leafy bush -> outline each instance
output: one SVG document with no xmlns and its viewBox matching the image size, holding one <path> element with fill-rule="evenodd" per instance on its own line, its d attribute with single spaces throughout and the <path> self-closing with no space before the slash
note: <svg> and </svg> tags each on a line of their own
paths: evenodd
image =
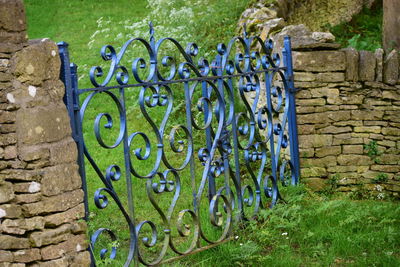
<svg viewBox="0 0 400 267">
<path fill-rule="evenodd" d="M 366 50 L 373 51 L 376 49 L 381 47 L 382 39 L 382 18 L 383 14 L 382 1 L 378 0 L 370 9 L 364 8 L 362 12 L 354 17 L 349 23 L 343 23 L 339 25 L 333 27 L 328 25 L 325 28 L 330 31 L 334 34 L 338 43 L 342 44 L 343 47 L 352 47 L 358 50 Z"/>
</svg>

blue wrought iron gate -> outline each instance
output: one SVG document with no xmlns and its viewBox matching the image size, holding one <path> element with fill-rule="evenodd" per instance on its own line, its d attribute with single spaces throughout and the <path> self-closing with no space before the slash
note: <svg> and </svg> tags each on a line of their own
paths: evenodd
<svg viewBox="0 0 400 267">
<path fill-rule="evenodd" d="M 231 239 L 234 223 L 254 217 L 260 209 L 272 207 L 280 199 L 279 187 L 297 184 L 299 179 L 299 159 L 291 49 L 289 36 L 285 38 L 281 58 L 279 53 L 273 54 L 272 40 L 263 41 L 258 37 L 249 37 L 245 31 L 244 36 L 233 38 L 226 47 L 223 43 L 217 46 L 215 59 L 210 63 L 204 58 L 194 61 L 199 52 L 196 44 L 190 42 L 185 49 L 176 40 L 169 38 L 155 40 L 153 27 L 150 23 L 150 39 L 135 38 L 127 41 L 118 52 L 108 44 L 101 49 L 101 57 L 110 66 L 107 73 L 99 66 L 92 67 L 89 76 L 93 88 L 82 89 L 78 87 L 77 66 L 70 63 L 67 43 L 58 43 L 62 65 L 61 76 L 66 88 L 65 100 L 71 120 L 73 135 L 78 147 L 78 161 L 85 195 L 86 219 L 90 225 L 92 261 L 106 260 L 116 265 L 154 265 L 211 247 Z M 130 56 L 129 48 L 139 44 L 145 48 L 147 58 Z M 257 45 L 261 52 L 251 51 Z"/>
</svg>

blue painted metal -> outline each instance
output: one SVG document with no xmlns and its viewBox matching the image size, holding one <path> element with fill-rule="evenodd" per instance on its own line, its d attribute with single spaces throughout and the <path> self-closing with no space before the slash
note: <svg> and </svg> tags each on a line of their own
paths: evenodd
<svg viewBox="0 0 400 267">
<path fill-rule="evenodd" d="M 99 66 L 92 67 L 89 75 L 93 88 L 78 89 L 77 67 L 69 62 L 68 43 L 59 43 L 59 50 L 62 63 L 61 76 L 66 88 L 65 100 L 79 154 L 78 161 L 82 178 L 82 186 L 86 196 L 86 219 L 90 221 L 89 207 L 97 213 L 113 204 L 122 216 L 118 226 L 125 225 L 130 237 L 124 237 L 124 249 L 114 243 L 122 239 L 119 232 L 111 229 L 117 225 L 105 225 L 98 229 L 92 229 L 91 244 L 93 266 L 98 252 L 101 259 L 116 260 L 119 251 L 125 250 L 124 266 L 143 264 L 154 265 L 163 262 L 174 253 L 179 257 L 206 249 L 231 239 L 233 221 L 251 219 L 260 209 L 274 206 L 281 197 L 279 187 L 298 183 L 300 174 L 295 103 L 295 94 L 290 39 L 285 37 L 282 62 L 278 53 L 273 53 L 272 40 L 263 41 L 258 37 L 249 37 L 245 30 L 243 37 L 235 37 L 226 45 L 220 43 L 217 47 L 217 55 L 210 65 L 204 57 L 195 62 L 198 51 L 197 44 L 189 43 L 185 50 L 179 42 L 171 38 L 155 39 L 153 26 L 150 22 L 150 39 L 135 38 L 127 41 L 118 54 L 112 46 L 106 45 L 101 50 L 102 59 L 111 64 L 107 73 Z M 120 151 L 123 164 L 119 165 L 114 162 L 107 166 L 100 166 L 87 144 L 90 133 L 82 133 L 85 114 L 97 96 L 107 97 L 117 111 L 116 117 L 107 112 L 99 112 L 94 121 L 94 137 L 100 149 Z M 127 90 L 138 90 L 137 101 L 143 120 L 129 121 L 127 113 Z M 141 44 L 148 52 L 147 61 L 142 58 L 132 59 L 132 67 L 123 66 L 122 61 L 132 44 Z M 85 159 L 92 168 L 91 179 L 99 179 L 102 185 L 94 191 L 94 204 L 89 206 Z M 146 212 L 160 217 L 159 222 L 137 216 L 137 212 L 146 200 L 155 208 Z M 173 100 L 180 97 L 184 103 L 183 125 L 171 120 L 172 112 L 180 103 Z M 182 197 L 186 185 L 192 196 L 189 206 L 179 211 L 173 211 Z M 160 60 L 160 48 L 167 43 L 172 45 L 180 57 L 165 56 Z M 218 239 L 212 239 L 204 229 L 204 223 L 208 223 L 219 232 Z M 105 129 L 117 131 L 113 145 L 106 142 L 107 137 L 100 132 Z M 123 176 L 125 188 L 124 199 L 114 186 Z M 153 121 L 150 110 L 162 110 L 163 119 L 159 122 Z M 173 195 L 169 208 L 162 208 L 165 202 L 160 202 L 159 196 Z M 148 129 L 130 132 L 129 124 L 146 124 Z M 171 162 L 171 153 L 182 159 L 182 166 L 175 166 Z M 105 245 L 99 240 L 105 237 L 112 243 L 111 249 L 99 248 Z M 185 249 L 175 243 L 177 238 L 187 240 Z M 137 207 L 133 199 L 145 191 Z M 147 169 L 136 166 L 141 162 L 148 162 Z M 256 43 L 261 48 L 261 52 L 251 51 Z M 184 91 L 171 89 L 173 85 L 181 85 Z M 137 187 L 141 180 L 145 184 L 143 188 Z M 137 139 L 143 142 L 142 147 L 136 144 Z M 193 114 L 202 114 L 200 120 Z M 206 193 L 208 201 L 202 202 Z M 205 139 L 199 137 L 202 132 Z"/>
</svg>

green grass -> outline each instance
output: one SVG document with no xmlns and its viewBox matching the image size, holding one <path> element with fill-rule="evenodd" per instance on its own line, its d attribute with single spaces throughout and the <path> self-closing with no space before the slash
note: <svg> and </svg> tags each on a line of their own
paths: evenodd
<svg viewBox="0 0 400 267">
<path fill-rule="evenodd" d="M 271 210 L 266 210 L 261 213 L 257 221 L 250 222 L 246 229 L 236 229 L 237 240 L 187 258 L 176 266 L 211 266 L 217 261 L 219 266 L 385 266 L 400 266 L 400 207 L 398 202 L 392 202 L 369 200 L 356 201 L 343 197 L 336 197 L 329 199 L 308 191 L 300 186 L 288 188 L 286 195 L 287 204 L 282 203 Z"/>
<path fill-rule="evenodd" d="M 352 47 L 358 50 L 366 50 L 373 51 L 378 48 L 382 48 L 382 20 L 383 14 L 382 1 L 380 0 L 373 5 L 371 9 L 364 8 L 361 13 L 353 17 L 353 18 L 350 22 L 341 24 L 333 27 L 327 27 L 325 28 L 333 33 L 336 37 L 336 41 L 344 47 Z"/>
</svg>

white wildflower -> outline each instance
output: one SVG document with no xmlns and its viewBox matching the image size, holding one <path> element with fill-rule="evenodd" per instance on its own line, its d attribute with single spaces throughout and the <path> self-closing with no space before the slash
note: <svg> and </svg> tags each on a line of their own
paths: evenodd
<svg viewBox="0 0 400 267">
<path fill-rule="evenodd" d="M 375 188 L 376 191 L 381 192 L 382 192 L 382 188 L 383 189 L 381 185 L 376 185 Z"/>
</svg>

